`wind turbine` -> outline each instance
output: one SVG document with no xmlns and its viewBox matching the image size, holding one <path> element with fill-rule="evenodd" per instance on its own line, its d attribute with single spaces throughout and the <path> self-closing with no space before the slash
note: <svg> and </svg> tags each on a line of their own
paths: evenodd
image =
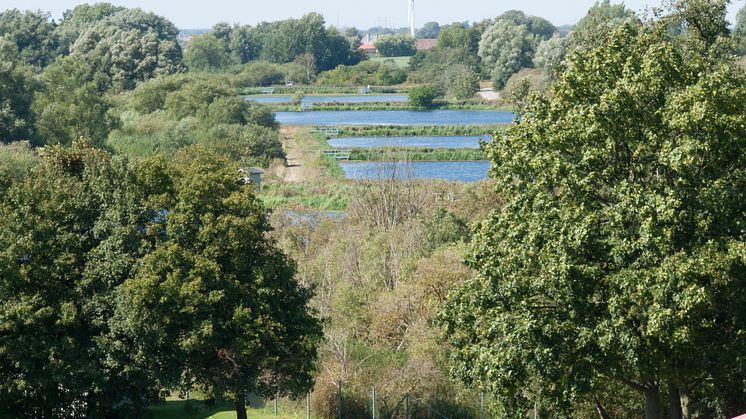
<svg viewBox="0 0 746 419">
<path fill-rule="evenodd" d="M 408 19 L 410 26 L 410 33 L 412 37 L 415 37 L 415 25 L 414 4 L 414 0 L 408 0 Z"/>
</svg>

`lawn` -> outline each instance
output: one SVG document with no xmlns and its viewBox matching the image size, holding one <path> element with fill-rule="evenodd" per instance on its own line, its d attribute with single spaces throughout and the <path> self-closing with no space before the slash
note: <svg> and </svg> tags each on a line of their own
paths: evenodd
<svg viewBox="0 0 746 419">
<path fill-rule="evenodd" d="M 213 408 L 208 408 L 199 400 L 190 400 L 187 404 L 187 401 L 176 398 L 168 398 L 164 404 L 152 406 L 148 409 L 152 415 L 151 419 L 236 419 L 236 414 L 231 405 L 226 403 L 218 403 Z M 305 418 L 305 401 L 291 402 L 293 401 L 282 400 L 278 405 L 278 414 L 276 417 L 273 412 L 273 406 L 271 402 L 260 408 L 251 408 L 247 409 L 247 417 L 253 419 L 292 419 Z"/>
<path fill-rule="evenodd" d="M 410 56 L 402 56 L 398 57 L 377 57 L 371 58 L 372 61 L 377 62 L 382 62 L 390 60 L 394 62 L 399 68 L 406 68 L 409 64 Z"/>
</svg>

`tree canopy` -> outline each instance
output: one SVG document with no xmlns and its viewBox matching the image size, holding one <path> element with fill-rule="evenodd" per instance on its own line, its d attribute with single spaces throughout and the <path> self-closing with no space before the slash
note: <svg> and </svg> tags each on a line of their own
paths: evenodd
<svg viewBox="0 0 746 419">
<path fill-rule="evenodd" d="M 495 395 L 505 416 L 524 414 L 536 402 L 545 411 L 573 416 L 573 409 L 584 403 L 605 417 L 617 390 L 638 394 L 618 416 L 640 416 L 639 406 L 645 405 L 645 418 L 659 418 L 666 399 L 671 417 L 735 416 L 743 411 L 745 365 L 743 359 L 744 335 L 739 331 L 746 320 L 746 239 L 743 226 L 746 209 L 746 76 L 730 60 L 719 41 L 703 36 L 695 41 L 672 34 L 667 20 L 639 25 L 625 23 L 596 40 L 594 48 L 575 50 L 548 98 L 533 96 L 522 119 L 502 133 L 487 147 L 493 176 L 506 203 L 478 226 L 468 263 L 481 273 L 453 296 L 440 317 L 451 345 L 454 375 Z M 697 34 L 722 33 L 722 27 L 704 29 Z M 676 13 L 672 18 L 685 19 L 692 15 Z"/>
</svg>

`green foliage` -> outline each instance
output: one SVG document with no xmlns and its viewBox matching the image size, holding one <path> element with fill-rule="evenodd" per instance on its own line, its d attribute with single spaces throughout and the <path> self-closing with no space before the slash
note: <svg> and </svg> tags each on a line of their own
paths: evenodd
<svg viewBox="0 0 746 419">
<path fill-rule="evenodd" d="M 390 125 L 392 126 L 345 126 L 339 127 L 339 137 L 359 137 L 382 136 L 429 136 L 481 136 L 505 128 L 496 126 L 452 125 L 418 126 Z"/>
<path fill-rule="evenodd" d="M 37 87 L 30 70 L 23 65 L 0 60 L 0 141 L 5 143 L 20 140 L 34 140 L 33 126 L 34 122 L 31 108 L 33 93 Z"/>
<path fill-rule="evenodd" d="M 500 19 L 487 29 L 482 36 L 479 45 L 479 55 L 491 76 L 494 87 L 498 89 L 503 87 L 512 74 L 517 72 L 522 68 L 531 67 L 534 48 L 534 37 L 525 25 L 518 25 L 507 19 Z"/>
<path fill-rule="evenodd" d="M 506 416 L 523 415 L 536 401 L 555 415 L 577 416 L 579 404 L 607 403 L 623 417 L 639 416 L 638 407 L 645 401 L 646 417 L 659 417 L 668 398 L 671 412 L 684 409 L 693 417 L 732 416 L 743 410 L 745 366 L 739 356 L 745 343 L 739 331 L 746 322 L 743 288 L 746 270 L 744 223 L 746 192 L 746 77 L 715 46 L 683 49 L 664 23 L 651 23 L 642 28 L 625 24 L 597 41 L 598 49 L 574 51 L 568 69 L 553 87 L 551 98 L 533 97 L 523 119 L 486 147 L 493 164 L 491 172 L 506 203 L 477 227 L 469 262 L 481 274 L 453 295 L 440 318 L 452 347 L 453 375 L 495 394 Z M 636 400 L 614 401 L 612 392 L 621 385 L 637 395 Z"/>
<path fill-rule="evenodd" d="M 389 86 L 403 83 L 406 79 L 406 72 L 394 64 L 387 62 L 364 61 L 356 65 L 352 66 L 342 65 L 332 70 L 321 73 L 317 78 L 316 85 L 335 86 L 365 86 L 370 85 Z"/>
<path fill-rule="evenodd" d="M 628 23 L 634 23 L 636 19 L 633 12 L 625 7 L 624 3 L 611 4 L 609 0 L 603 0 L 595 3 L 588 11 L 586 15 L 574 26 L 569 36 L 570 48 L 592 48 L 597 47 L 606 34 L 616 27 Z"/>
<path fill-rule="evenodd" d="M 85 64 L 70 57 L 62 57 L 45 69 L 41 77 L 43 87 L 35 94 L 32 109 L 35 115 L 37 135 L 43 143 L 68 145 L 80 138 L 90 139 L 94 144 L 101 145 L 107 137 L 110 131 L 118 125 L 118 119 L 111 114 L 109 102 L 102 92 L 106 82 L 99 77 L 93 78 Z"/>
<path fill-rule="evenodd" d="M 75 58 L 84 60 L 87 64 L 110 79 L 116 90 L 132 90 L 138 83 L 157 76 L 172 74 L 181 71 L 182 51 L 176 39 L 178 29 L 169 21 L 152 13 L 147 13 L 139 9 L 125 9 L 112 14 L 85 30 L 71 47 L 71 53 Z"/>
<path fill-rule="evenodd" d="M 223 69 L 231 63 L 230 58 L 223 44 L 215 35 L 209 33 L 204 35 L 196 36 L 186 47 L 184 53 L 184 62 L 190 70 L 203 71 L 218 71 Z"/>
<path fill-rule="evenodd" d="M 524 12 L 517 10 L 509 10 L 496 18 L 495 22 L 502 21 L 507 21 L 519 26 L 525 26 L 529 33 L 535 36 L 539 41 L 551 38 L 556 31 L 556 28 L 548 20 L 535 16 L 527 16 Z"/>
<path fill-rule="evenodd" d="M 38 70 L 50 64 L 56 57 L 59 51 L 58 38 L 55 32 L 55 25 L 48 13 L 28 11 L 22 12 L 16 9 L 11 9 L 0 12 L 0 40 L 14 46 L 17 54 L 17 58 Z"/>
<path fill-rule="evenodd" d="M 447 98 L 455 100 L 466 100 L 474 97 L 476 91 L 479 90 L 479 77 L 477 73 L 465 65 L 454 65 L 444 73 L 443 80 L 445 86 Z"/>
<path fill-rule="evenodd" d="M 360 148 L 352 149 L 350 153 L 351 160 L 356 160 L 385 161 L 393 159 L 400 161 L 463 161 L 484 160 L 485 156 L 484 152 L 478 149 L 447 149 L 413 148 L 401 147 L 391 148 L 384 147 L 382 148 Z"/>
<path fill-rule="evenodd" d="M 533 58 L 533 62 L 536 67 L 541 69 L 547 78 L 551 80 L 556 79 L 562 70 L 562 65 L 566 55 L 569 43 L 568 38 L 562 38 L 557 35 L 538 44 L 535 55 Z"/>
<path fill-rule="evenodd" d="M 309 13 L 298 19 L 289 19 L 271 23 L 263 22 L 258 25 L 253 30 L 262 45 L 260 57 L 265 60 L 276 63 L 285 63 L 293 61 L 298 57 L 307 53 L 313 56 L 317 68 L 322 71 L 332 69 L 341 64 L 354 65 L 362 59 L 361 55 L 353 46 L 349 40 L 333 28 L 326 29 L 324 17 L 317 13 Z"/>
<path fill-rule="evenodd" d="M 301 395 L 310 387 L 317 345 L 321 337 L 321 327 L 308 305 L 311 293 L 296 282 L 294 265 L 265 235 L 271 230 L 264 210 L 254 197 L 249 186 L 243 184 L 234 167 L 197 148 L 178 152 L 173 174 L 173 195 L 163 226 L 166 239 L 150 254 L 145 256 L 134 275 L 118 292 L 123 304 L 119 306 L 116 316 L 121 327 L 134 338 L 132 349 L 137 358 L 155 370 L 161 383 L 167 387 L 202 388 L 209 396 L 227 398 L 242 407 L 246 392 L 259 392 L 264 395 L 285 394 Z"/>
<path fill-rule="evenodd" d="M 63 13 L 63 18 L 55 30 L 55 32 L 59 39 L 61 54 L 66 55 L 70 52 L 70 48 L 85 30 L 99 22 L 114 14 L 126 9 L 120 6 L 115 6 L 109 3 L 96 3 L 94 4 L 81 4 L 76 6 L 72 9 L 68 10 Z"/>
<path fill-rule="evenodd" d="M 445 245 L 468 241 L 470 234 L 467 222 L 464 218 L 459 216 L 444 208 L 439 208 L 432 214 L 426 217 L 419 219 L 423 226 L 427 245 L 433 250 Z"/>
<path fill-rule="evenodd" d="M 0 404 L 9 417 L 41 416 L 55 418 L 78 414 L 88 416 L 128 417 L 140 414 L 150 395 L 148 380 L 141 370 L 128 361 L 125 342 L 110 340 L 109 320 L 113 314 L 114 288 L 125 281 L 132 270 L 135 261 L 151 243 L 143 226 L 155 216 L 143 203 L 141 192 L 134 186 L 132 174 L 122 160 L 112 160 L 110 156 L 83 143 L 76 143 L 71 149 L 47 148 L 42 163 L 21 181 L 11 186 L 0 207 L 0 306 L 3 331 L 0 341 L 0 390 Z"/>
<path fill-rule="evenodd" d="M 738 12 L 736 17 L 736 21 L 732 31 L 732 36 L 737 46 L 738 52 L 742 55 L 746 54 L 746 4 L 744 7 L 740 8 Z"/>
<path fill-rule="evenodd" d="M 33 150 L 28 142 L 20 141 L 8 144 L 0 144 L 0 201 L 2 201 L 3 197 L 10 187 L 15 182 L 21 182 L 39 162 L 39 158 Z"/>
<path fill-rule="evenodd" d="M 193 118 L 186 118 L 178 121 L 174 121 L 162 112 L 142 116 L 125 112 L 121 127 L 111 133 L 106 142 L 106 146 L 111 149 L 117 154 L 127 156 L 134 159 L 142 159 L 158 155 L 170 158 L 181 148 L 197 142 L 197 132 L 200 124 Z"/>
<path fill-rule="evenodd" d="M 460 23 L 454 23 L 442 29 L 437 37 L 438 41 L 437 46 L 440 48 L 452 48 L 470 52 L 477 55 L 480 36 L 476 30 L 466 27 Z"/>
<path fill-rule="evenodd" d="M 237 76 L 238 84 L 243 87 L 268 86 L 275 84 L 280 84 L 284 83 L 285 77 L 285 72 L 283 66 L 265 61 L 253 61 L 244 66 L 242 70 Z"/>
<path fill-rule="evenodd" d="M 277 132 L 272 129 L 260 126 L 248 126 L 236 124 L 224 124 L 217 125 L 208 125 L 206 130 L 198 135 L 198 143 L 206 146 L 218 154 L 244 166 L 251 166 L 256 165 L 266 167 L 275 159 L 285 160 L 285 154 L 279 141 Z"/>
<path fill-rule="evenodd" d="M 417 38 L 431 39 L 438 38 L 441 28 L 438 22 L 430 21 L 432 22 L 426 22 L 421 28 L 416 31 Z"/>
<path fill-rule="evenodd" d="M 386 57 L 413 56 L 416 52 L 416 42 L 414 38 L 409 35 L 400 34 L 398 35 L 386 35 L 381 37 L 375 42 L 375 46 L 381 56 Z"/>
<path fill-rule="evenodd" d="M 442 95 L 434 86 L 428 85 L 416 87 L 410 90 L 409 95 L 409 103 L 412 107 L 419 108 L 425 108 L 425 109 L 433 107 L 433 101 L 438 97 Z"/>
</svg>

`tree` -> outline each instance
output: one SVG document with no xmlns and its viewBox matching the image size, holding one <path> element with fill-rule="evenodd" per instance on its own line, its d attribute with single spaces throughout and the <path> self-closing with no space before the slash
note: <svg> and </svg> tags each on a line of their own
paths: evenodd
<svg viewBox="0 0 746 419">
<path fill-rule="evenodd" d="M 479 34 L 474 30 L 466 27 L 460 23 L 454 23 L 442 29 L 438 36 L 437 48 L 455 48 L 471 52 L 475 54 L 478 52 L 479 44 Z"/>
<path fill-rule="evenodd" d="M 496 18 L 495 22 L 502 20 L 511 22 L 516 25 L 525 26 L 530 33 L 534 35 L 540 40 L 550 39 L 557 30 L 549 21 L 540 17 L 532 16 L 527 16 L 524 12 L 517 10 L 509 10 Z"/>
<path fill-rule="evenodd" d="M 157 372 L 164 386 L 188 388 L 196 385 L 210 396 L 224 397 L 234 401 L 239 418 L 246 418 L 245 395 L 256 391 L 265 395 L 302 394 L 310 388 L 317 346 L 321 338 L 321 326 L 308 307 L 311 292 L 298 285 L 294 278 L 295 266 L 266 236 L 270 229 L 264 209 L 252 193 L 252 187 L 243 183 L 235 167 L 197 147 L 178 153 L 173 178 L 174 192 L 163 224 L 164 242 L 151 254 L 145 257 L 133 278 L 123 286 L 120 296 L 124 302 L 117 315 L 126 333 L 136 335 L 132 351 Z"/>
<path fill-rule="evenodd" d="M 101 146 L 111 130 L 117 127 L 119 120 L 109 112 L 111 107 L 103 93 L 107 82 L 101 75 L 93 75 L 86 64 L 69 57 L 63 57 L 45 69 L 41 77 L 42 87 L 35 94 L 32 109 L 35 115 L 37 135 L 45 144 L 57 144 L 68 145 L 80 138 L 86 138 Z"/>
<path fill-rule="evenodd" d="M 562 38 L 556 35 L 551 38 L 540 43 L 537 48 L 533 59 L 534 65 L 542 70 L 547 78 L 554 79 L 558 76 L 561 71 L 562 64 L 567 53 L 568 43 L 568 38 Z"/>
<path fill-rule="evenodd" d="M 210 33 L 197 36 L 186 46 L 184 53 L 184 62 L 190 70 L 201 71 L 218 71 L 223 69 L 230 64 L 230 58 L 222 41 L 218 39 L 215 35 Z"/>
<path fill-rule="evenodd" d="M 441 28 L 438 22 L 427 22 L 416 32 L 417 38 L 426 39 L 433 39 L 438 37 Z"/>
<path fill-rule="evenodd" d="M 435 87 L 427 85 L 416 87 L 411 89 L 409 93 L 409 104 L 416 108 L 430 108 L 433 106 L 433 102 L 440 94 Z"/>
<path fill-rule="evenodd" d="M 6 143 L 18 140 L 33 140 L 33 116 L 31 110 L 32 99 L 36 84 L 29 68 L 22 65 L 0 59 L 0 142 Z"/>
<path fill-rule="evenodd" d="M 737 44 L 738 52 L 741 54 L 746 54 L 746 5 L 739 10 L 736 17 L 736 21 L 732 32 L 732 36 Z"/>
<path fill-rule="evenodd" d="M 231 52 L 232 60 L 240 64 L 244 64 L 259 57 L 261 53 L 262 46 L 252 27 L 247 25 L 235 27 L 231 33 L 229 48 Z"/>
<path fill-rule="evenodd" d="M 136 9 L 125 9 L 109 16 L 85 30 L 71 47 L 71 54 L 78 59 L 83 59 L 93 68 L 110 78 L 115 90 L 129 90 L 134 88 L 137 83 L 158 76 L 172 74 L 182 70 L 182 51 L 176 39 L 179 30 L 169 21 L 162 17 Z"/>
<path fill-rule="evenodd" d="M 55 31 L 55 25 L 48 14 L 30 11 L 22 12 L 16 9 L 0 12 L 0 37 L 14 44 L 18 50 L 19 58 L 29 65 L 39 70 L 52 62 L 58 54 L 58 41 Z"/>
<path fill-rule="evenodd" d="M 497 89 L 502 88 L 512 74 L 516 73 L 522 68 L 531 66 L 534 46 L 534 38 L 525 25 L 517 25 L 508 19 L 499 19 L 485 31 L 479 43 L 479 55 L 491 75 L 493 84 Z"/>
<path fill-rule="evenodd" d="M 24 179 L 39 162 L 39 158 L 31 147 L 30 143 L 26 141 L 19 141 L 8 144 L 0 144 L 0 201 L 13 184 Z"/>
<path fill-rule="evenodd" d="M 62 19 L 54 31 L 59 39 L 60 51 L 61 55 L 66 55 L 70 53 L 70 48 L 85 30 L 99 22 L 118 12 L 125 10 L 125 8 L 120 6 L 115 6 L 109 3 L 97 3 L 93 4 L 81 4 L 70 10 L 65 11 Z"/>
<path fill-rule="evenodd" d="M 671 418 L 732 416 L 746 409 L 743 379 L 746 368 L 743 359 L 745 312 L 746 244 L 742 226 L 746 212 L 746 78 L 715 45 L 698 50 L 682 48 L 665 23 L 654 22 L 645 26 L 623 25 L 596 41 L 598 49 L 575 51 L 548 99 L 534 95 L 522 120 L 486 147 L 504 204 L 478 227 L 468 262 L 481 273 L 453 296 L 440 318 L 452 347 L 453 374 L 492 393 L 509 417 L 524 413 L 536 402 L 558 415 L 571 413 L 578 402 L 590 403 L 605 417 L 604 395 L 620 384 L 636 392 L 648 419 L 661 417 L 662 394 L 666 394 Z"/>
<path fill-rule="evenodd" d="M 42 162 L 20 181 L 16 181 L 2 198 L 0 209 L 0 356 L 0 417 L 129 417 L 141 415 L 151 397 L 148 377 L 127 357 L 126 342 L 111 341 L 109 323 L 114 311 L 114 288 L 128 277 L 136 260 L 152 243 L 145 225 L 157 215 L 144 202 L 142 191 L 133 184 L 133 178 L 124 161 L 111 158 L 107 153 L 91 148 L 90 143 L 78 142 L 70 148 L 47 147 Z"/>
<path fill-rule="evenodd" d="M 414 38 L 408 35 L 386 35 L 381 37 L 375 42 L 375 46 L 377 49 L 379 54 L 384 57 L 411 56 L 416 53 L 416 43 Z"/>
<path fill-rule="evenodd" d="M 443 76 L 443 83 L 448 97 L 457 100 L 467 100 L 475 96 L 475 92 L 479 90 L 479 75 L 465 65 L 453 65 L 447 69 Z"/>
<path fill-rule="evenodd" d="M 597 41 L 604 38 L 604 35 L 616 27 L 626 23 L 631 23 L 635 21 L 635 17 L 633 12 L 625 7 L 623 3 L 615 4 L 611 4 L 609 0 L 603 0 L 596 3 L 589 9 L 587 13 L 573 28 L 569 35 L 570 43 L 570 49 L 579 48 L 593 48 L 597 46 Z"/>
</svg>

